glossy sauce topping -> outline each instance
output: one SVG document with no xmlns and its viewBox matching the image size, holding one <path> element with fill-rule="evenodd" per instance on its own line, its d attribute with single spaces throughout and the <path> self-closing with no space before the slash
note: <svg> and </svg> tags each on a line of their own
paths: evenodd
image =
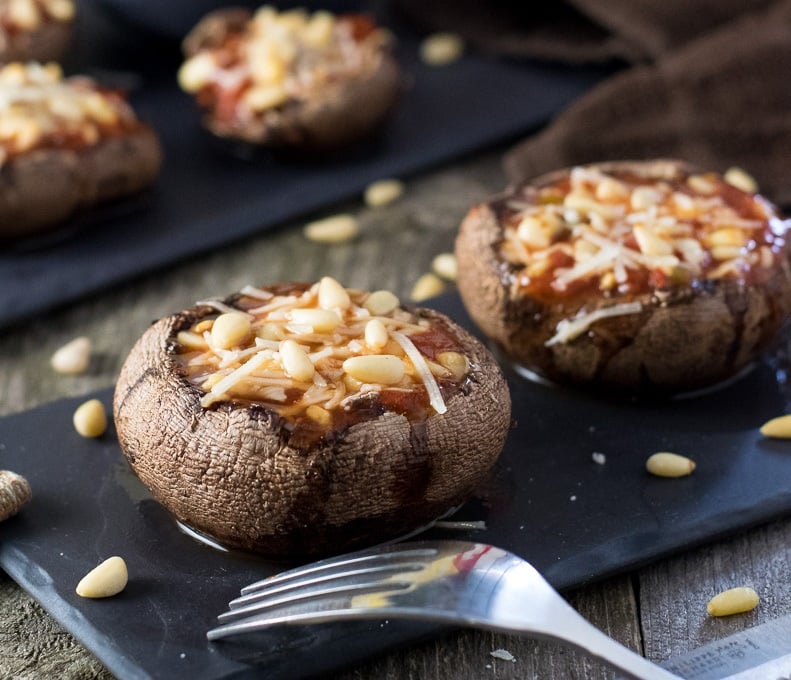
<svg viewBox="0 0 791 680">
<path fill-rule="evenodd" d="M 394 295 L 385 291 L 371 293 L 343 288 L 336 280 L 326 277 L 316 284 L 279 286 L 266 289 L 247 287 L 230 304 L 206 302 L 216 308 L 176 335 L 175 352 L 188 380 L 206 392 L 200 403 L 206 409 L 218 402 L 257 404 L 275 412 L 309 439 L 390 410 L 416 421 L 446 409 L 445 400 L 464 385 L 471 366 L 452 330 L 442 321 L 405 310 Z"/>
<path fill-rule="evenodd" d="M 187 59 L 179 71 L 179 83 L 185 91 L 196 94 L 200 105 L 210 110 L 216 119 L 228 124 L 258 118 L 274 112 L 288 101 L 310 99 L 312 93 L 350 74 L 364 71 L 369 61 L 387 41 L 387 34 L 378 28 L 364 15 L 334 15 L 323 10 L 310 14 L 300 9 L 279 13 L 273 7 L 265 6 L 258 10 L 242 30 L 228 33 L 220 46 L 205 47 Z"/>
<path fill-rule="evenodd" d="M 567 302 L 593 296 L 630 298 L 648 292 L 690 285 L 697 279 L 736 279 L 753 283 L 763 281 L 782 254 L 788 225 L 765 199 L 732 186 L 716 173 L 650 178 L 623 171 L 606 173 L 595 168 L 577 167 L 564 177 L 543 187 L 527 186 L 496 207 L 503 231 L 501 250 L 512 286 L 545 302 Z"/>
</svg>

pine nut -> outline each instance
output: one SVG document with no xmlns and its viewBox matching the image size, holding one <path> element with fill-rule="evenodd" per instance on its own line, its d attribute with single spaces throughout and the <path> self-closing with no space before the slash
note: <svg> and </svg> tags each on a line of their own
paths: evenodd
<svg viewBox="0 0 791 680">
<path fill-rule="evenodd" d="M 388 314 L 400 306 L 400 301 L 398 297 L 390 291 L 384 290 L 380 290 L 371 293 L 366 299 L 364 303 L 365 309 L 374 316 L 382 316 Z"/>
<path fill-rule="evenodd" d="M 5 520 L 18 513 L 21 508 L 31 500 L 32 494 L 31 488 L 28 482 L 23 476 L 8 470 L 0 470 L 0 521 Z"/>
<path fill-rule="evenodd" d="M 630 203 L 633 210 L 644 210 L 659 203 L 661 199 L 661 195 L 657 190 L 652 187 L 646 186 L 638 186 L 631 192 Z"/>
<path fill-rule="evenodd" d="M 756 608 L 759 603 L 759 597 L 755 590 L 749 587 L 736 587 L 724 591 L 713 597 L 707 604 L 707 611 L 710 616 L 726 616 L 751 611 Z"/>
<path fill-rule="evenodd" d="M 426 64 L 432 66 L 444 66 L 452 63 L 460 59 L 464 51 L 464 42 L 460 36 L 454 33 L 446 32 L 440 32 L 428 36 L 422 41 L 419 50 L 421 60 Z"/>
<path fill-rule="evenodd" d="M 785 439 L 791 439 L 791 414 L 773 418 L 765 423 L 760 429 L 760 433 L 766 437 Z"/>
<path fill-rule="evenodd" d="M 290 319 L 296 324 L 305 325 L 312 327 L 313 331 L 319 333 L 328 333 L 332 331 L 341 323 L 341 319 L 336 312 L 328 309 L 304 308 L 298 308 L 291 311 L 289 315 Z"/>
<path fill-rule="evenodd" d="M 284 370 L 287 375 L 295 380 L 305 382 L 311 380 L 314 374 L 314 367 L 309 357 L 303 349 L 293 340 L 288 339 L 281 342 L 279 349 L 281 361 Z"/>
<path fill-rule="evenodd" d="M 177 335 L 177 342 L 183 347 L 190 350 L 206 350 L 207 346 L 203 336 L 197 333 L 190 331 L 180 331 Z"/>
<path fill-rule="evenodd" d="M 320 406 L 313 404 L 306 407 L 306 415 L 314 421 L 323 426 L 329 426 L 332 420 L 331 413 Z"/>
<path fill-rule="evenodd" d="M 324 309 L 339 309 L 344 310 L 350 308 L 351 302 L 349 295 L 345 288 L 336 280 L 330 277 L 323 277 L 319 282 L 318 296 L 319 306 Z"/>
<path fill-rule="evenodd" d="M 75 13 L 75 6 L 71 0 L 49 0 L 47 3 L 47 9 L 51 16 L 57 20 L 63 22 L 71 21 L 74 17 Z"/>
<path fill-rule="evenodd" d="M 451 253 L 440 253 L 432 261 L 432 271 L 440 277 L 449 281 L 457 281 L 458 265 L 455 255 Z"/>
<path fill-rule="evenodd" d="M 469 360 L 465 355 L 452 351 L 446 351 L 438 354 L 436 358 L 438 362 L 452 373 L 455 379 L 459 380 L 468 374 L 470 369 L 470 364 Z"/>
<path fill-rule="evenodd" d="M 672 244 L 658 237 L 653 231 L 641 226 L 636 226 L 632 229 L 640 250 L 643 254 L 651 256 L 668 255 L 672 254 L 673 250 Z"/>
<path fill-rule="evenodd" d="M 702 175 L 691 175 L 687 180 L 688 186 L 698 193 L 705 194 L 712 194 L 716 189 L 715 184 L 708 178 Z"/>
<path fill-rule="evenodd" d="M 285 331 L 279 324 L 268 322 L 255 330 L 256 336 L 263 339 L 273 341 L 279 341 L 285 338 Z"/>
<path fill-rule="evenodd" d="M 417 280 L 411 292 L 410 298 L 414 301 L 422 301 L 438 295 L 443 292 L 444 288 L 443 282 L 436 274 L 430 273 L 426 273 Z"/>
<path fill-rule="evenodd" d="M 688 475 L 692 473 L 696 466 L 695 462 L 688 458 L 674 453 L 666 452 L 660 452 L 654 454 L 647 459 L 646 464 L 646 468 L 649 473 L 657 476 L 674 478 Z"/>
<path fill-rule="evenodd" d="M 346 214 L 340 214 L 306 224 L 304 228 L 304 233 L 307 238 L 315 242 L 332 243 L 339 243 L 347 241 L 357 236 L 359 232 L 359 225 L 358 221 L 354 216 Z"/>
<path fill-rule="evenodd" d="M 596 199 L 600 201 L 619 201 L 629 198 L 629 191 L 623 183 L 611 177 L 604 177 L 600 182 L 596 188 L 595 195 Z"/>
<path fill-rule="evenodd" d="M 92 344 L 90 339 L 86 337 L 78 337 L 69 342 L 54 352 L 50 361 L 52 367 L 56 372 L 66 374 L 77 374 L 82 373 L 87 370 L 90 362 L 92 350 Z"/>
<path fill-rule="evenodd" d="M 218 316 L 215 320 L 211 330 L 211 338 L 213 346 L 223 349 L 230 349 L 239 346 L 251 333 L 251 325 L 249 317 L 245 314 L 240 312 L 228 312 Z"/>
<path fill-rule="evenodd" d="M 754 194 L 758 192 L 759 188 L 757 182 L 752 176 L 742 169 L 738 167 L 732 167 L 726 171 L 723 178 L 727 183 L 749 194 Z"/>
<path fill-rule="evenodd" d="M 711 254 L 713 258 L 718 261 L 725 261 L 733 259 L 740 256 L 743 252 L 739 246 L 733 246 L 723 245 L 721 246 L 715 246 L 711 248 Z"/>
<path fill-rule="evenodd" d="M 97 399 L 92 399 L 85 402 L 76 409 L 73 416 L 73 424 L 76 430 L 81 436 L 89 438 L 95 438 L 101 436 L 107 430 L 107 416 L 103 403 Z"/>
<path fill-rule="evenodd" d="M 399 357 L 392 355 L 365 355 L 348 358 L 343 362 L 343 370 L 352 377 L 363 383 L 370 383 L 386 385 L 391 385 L 400 381 L 404 375 L 405 371 L 403 362 Z"/>
<path fill-rule="evenodd" d="M 82 578 L 76 588 L 76 593 L 80 596 L 86 598 L 101 598 L 113 596 L 121 592 L 126 586 L 128 582 L 128 571 L 125 561 L 120 556 L 113 556 L 101 563 Z"/>
<path fill-rule="evenodd" d="M 405 186 L 400 180 L 394 179 L 383 179 L 372 183 L 364 190 L 364 203 L 370 207 L 380 207 L 392 203 L 402 196 L 405 190 Z"/>
<path fill-rule="evenodd" d="M 372 319 L 366 325 L 364 335 L 366 344 L 373 349 L 379 349 L 388 344 L 389 334 L 384 324 L 378 319 Z"/>
<path fill-rule="evenodd" d="M 742 230 L 735 228 L 723 228 L 715 231 L 708 236 L 708 241 L 711 246 L 741 246 L 745 245 L 745 235 Z"/>
</svg>

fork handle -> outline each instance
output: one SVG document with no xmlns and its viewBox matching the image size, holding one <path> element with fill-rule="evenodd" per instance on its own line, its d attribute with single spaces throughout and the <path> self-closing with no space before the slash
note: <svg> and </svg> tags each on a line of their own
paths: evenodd
<svg viewBox="0 0 791 680">
<path fill-rule="evenodd" d="M 626 677 L 638 680 L 681 680 L 678 676 L 658 666 L 611 638 L 590 623 L 566 602 L 559 603 L 555 601 L 546 613 L 552 620 L 551 625 L 543 626 L 521 625 L 517 622 L 511 628 L 502 628 L 505 633 L 521 629 L 533 636 L 542 637 L 563 642 L 601 661 Z"/>
</svg>

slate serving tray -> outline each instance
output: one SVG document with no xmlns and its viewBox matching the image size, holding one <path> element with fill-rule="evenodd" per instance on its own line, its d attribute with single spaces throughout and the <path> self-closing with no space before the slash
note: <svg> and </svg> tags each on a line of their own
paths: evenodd
<svg viewBox="0 0 791 680">
<path fill-rule="evenodd" d="M 486 521 L 485 531 L 431 530 L 425 535 L 493 543 L 530 560 L 558 589 L 566 589 L 626 570 L 716 537 L 791 513 L 791 443 L 763 439 L 757 429 L 764 421 L 789 410 L 788 363 L 777 354 L 734 383 L 708 395 L 653 404 L 596 399 L 592 395 L 534 383 L 509 372 L 515 423 L 504 451 L 490 478 L 455 518 Z M 18 515 L 0 525 L 0 565 L 119 677 L 212 679 L 234 677 L 292 678 L 337 668 L 390 648 L 443 632 L 437 628 L 389 622 L 295 628 L 266 635 L 257 646 L 206 643 L 205 632 L 243 585 L 288 567 L 244 554 L 219 552 L 185 535 L 131 474 L 111 432 L 99 440 L 83 440 L 72 429 L 71 416 L 80 399 L 68 399 L 0 420 L 0 466 L 24 474 L 32 485 L 35 500 Z M 106 601 L 82 600 L 73 591 L 80 578 L 101 561 L 114 554 L 125 557 L 131 578 L 123 594 Z M 646 456 L 661 449 L 691 455 L 699 465 L 691 477 L 671 480 L 651 477 L 643 470 Z M 457 295 L 440 297 L 432 305 L 472 328 Z M 605 464 L 595 463 L 592 453 L 605 453 Z M 110 390 L 97 395 L 109 406 Z"/>
<path fill-rule="evenodd" d="M 393 16 L 384 2 L 360 2 L 362 8 L 377 13 L 398 37 L 398 56 L 406 77 L 401 103 L 378 137 L 348 152 L 320 161 L 290 160 L 265 154 L 244 158 L 221 146 L 200 128 L 199 115 L 190 97 L 179 91 L 174 78 L 181 59 L 177 43 L 151 43 L 152 37 L 135 34 L 131 26 L 107 20 L 90 0 L 82 0 L 79 33 L 66 72 L 89 72 L 108 83 L 130 89 L 132 102 L 140 116 L 159 131 L 166 159 L 159 181 L 148 193 L 117 205 L 106 206 L 80 218 L 53 235 L 13 245 L 0 242 L 0 327 L 194 254 L 204 252 L 359 193 L 372 180 L 392 176 L 403 176 L 532 130 L 602 78 L 609 69 L 505 61 L 473 53 L 445 68 L 427 68 L 417 56 L 420 36 Z"/>
</svg>

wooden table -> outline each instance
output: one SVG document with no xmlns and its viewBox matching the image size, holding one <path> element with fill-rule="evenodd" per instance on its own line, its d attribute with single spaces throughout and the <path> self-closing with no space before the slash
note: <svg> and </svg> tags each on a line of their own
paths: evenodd
<svg viewBox="0 0 791 680">
<path fill-rule="evenodd" d="M 0 414 L 14 413 L 60 397 L 78 395 L 111 385 L 127 352 L 152 319 L 191 305 L 196 299 L 231 292 L 249 283 L 263 284 L 284 280 L 315 280 L 328 273 L 349 286 L 390 289 L 406 300 L 417 278 L 429 269 L 434 255 L 452 250 L 457 227 L 470 204 L 505 186 L 497 152 L 489 152 L 410 180 L 403 200 L 384 208 L 367 208 L 358 199 L 326 209 L 320 216 L 342 211 L 357 213 L 363 226 L 360 237 L 350 243 L 329 246 L 310 242 L 303 235 L 300 221 L 138 279 L 5 331 L 0 338 Z M 566 593 L 573 606 L 600 628 L 629 647 L 657 662 L 791 611 L 791 520 L 782 520 L 606 581 Z M 607 678 L 613 675 L 579 655 L 555 644 L 479 632 L 463 632 L 404 651 L 392 653 L 342 675 L 344 679 L 376 677 L 394 680 L 412 678 Z M 101 664 L 0 571 L 0 678 L 55 678 L 82 679 L 111 677 Z M 87 375 L 59 376 L 49 368 L 49 356 L 61 345 L 80 334 L 91 337 L 97 354 Z M 721 620 L 706 616 L 706 601 L 717 591 L 737 585 L 751 585 L 761 594 L 761 604 L 754 612 Z M 516 659 L 512 662 L 490 656 L 497 649 L 508 650 Z"/>
</svg>

